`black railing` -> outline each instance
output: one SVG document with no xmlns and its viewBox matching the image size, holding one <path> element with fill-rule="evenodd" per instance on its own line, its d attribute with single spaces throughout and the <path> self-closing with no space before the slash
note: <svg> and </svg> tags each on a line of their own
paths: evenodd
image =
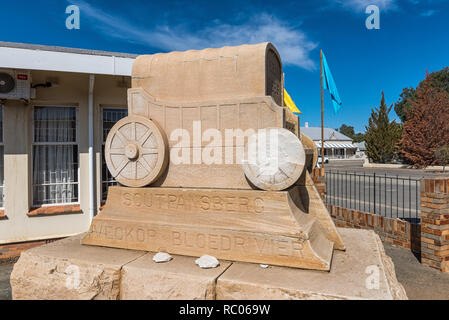
<svg viewBox="0 0 449 320">
<path fill-rule="evenodd" d="M 419 222 L 420 218 L 419 210 L 420 202 L 420 184 L 421 178 L 414 178 L 397 176 L 360 173 L 332 170 L 326 170 L 326 202 L 333 205 L 349 209 L 372 213 L 391 218 L 397 218 L 413 222 Z"/>
</svg>

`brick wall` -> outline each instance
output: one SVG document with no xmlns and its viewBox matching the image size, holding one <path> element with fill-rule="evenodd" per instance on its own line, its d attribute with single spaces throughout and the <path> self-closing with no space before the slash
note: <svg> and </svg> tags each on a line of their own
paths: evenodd
<svg viewBox="0 0 449 320">
<path fill-rule="evenodd" d="M 423 264 L 430 266 L 444 272 L 449 272 L 449 179 L 425 179 L 421 184 L 421 244 L 422 248 L 421 259 Z"/>
<path fill-rule="evenodd" d="M 357 211 L 326 204 L 327 208 L 337 227 L 374 230 L 380 237 L 383 241 L 402 247 L 410 249 L 415 253 L 419 253 L 421 248 L 420 224 L 413 224 L 409 222 L 398 219 L 384 217 L 375 214 Z"/>
<path fill-rule="evenodd" d="M 27 242 L 15 243 L 3 245 L 0 244 L 0 262 L 8 260 L 14 260 L 20 257 L 21 252 L 35 247 L 49 243 L 60 239 L 52 239 L 50 240 L 35 241 Z"/>
</svg>

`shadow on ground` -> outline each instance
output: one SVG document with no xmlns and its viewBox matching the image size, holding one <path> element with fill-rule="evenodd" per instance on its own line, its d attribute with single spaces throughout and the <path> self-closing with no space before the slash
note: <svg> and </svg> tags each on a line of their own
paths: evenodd
<svg viewBox="0 0 449 320">
<path fill-rule="evenodd" d="M 10 300 L 11 298 L 10 278 L 10 274 L 12 271 L 14 263 L 0 263 L 0 300 Z"/>
<path fill-rule="evenodd" d="M 391 257 L 394 263 L 397 277 L 399 282 L 403 285 L 409 299 L 412 300 L 449 300 L 449 273 L 443 273 L 435 269 L 422 265 L 414 254 L 410 250 L 402 248 L 396 247 L 388 243 L 384 243 L 386 254 Z"/>
</svg>

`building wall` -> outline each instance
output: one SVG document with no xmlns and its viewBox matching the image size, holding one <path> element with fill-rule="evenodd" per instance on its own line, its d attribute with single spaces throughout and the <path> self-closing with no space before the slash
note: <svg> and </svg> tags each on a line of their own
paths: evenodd
<svg viewBox="0 0 449 320">
<path fill-rule="evenodd" d="M 46 82 L 50 79 L 58 79 L 58 85 L 50 88 L 38 88 L 36 98 L 29 105 L 19 101 L 8 101 L 3 104 L 3 114 L 5 157 L 5 214 L 7 218 L 0 220 L 0 244 L 58 238 L 72 235 L 87 231 L 90 224 L 89 203 L 89 134 L 88 103 L 89 75 L 85 74 L 38 71 L 32 71 L 33 84 Z M 79 162 L 79 199 L 81 212 L 69 213 L 70 209 L 65 213 L 29 216 L 32 205 L 32 164 L 31 160 L 32 124 L 32 113 L 34 105 L 53 106 L 78 106 Z M 117 83 L 123 77 L 105 76 L 96 76 L 94 95 L 94 138 L 97 182 L 96 187 L 97 200 L 96 207 L 100 207 L 101 187 L 101 158 L 102 126 L 101 107 L 127 107 L 127 88 L 119 87 Z"/>
</svg>

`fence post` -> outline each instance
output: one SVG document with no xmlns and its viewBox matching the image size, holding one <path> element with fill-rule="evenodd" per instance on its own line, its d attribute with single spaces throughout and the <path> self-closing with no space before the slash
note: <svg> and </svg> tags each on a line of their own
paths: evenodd
<svg viewBox="0 0 449 320">
<path fill-rule="evenodd" d="M 421 181 L 421 197 L 420 201 L 421 215 L 421 260 L 422 264 L 432 267 L 444 272 L 449 272 L 449 179 L 425 179 Z"/>
</svg>

